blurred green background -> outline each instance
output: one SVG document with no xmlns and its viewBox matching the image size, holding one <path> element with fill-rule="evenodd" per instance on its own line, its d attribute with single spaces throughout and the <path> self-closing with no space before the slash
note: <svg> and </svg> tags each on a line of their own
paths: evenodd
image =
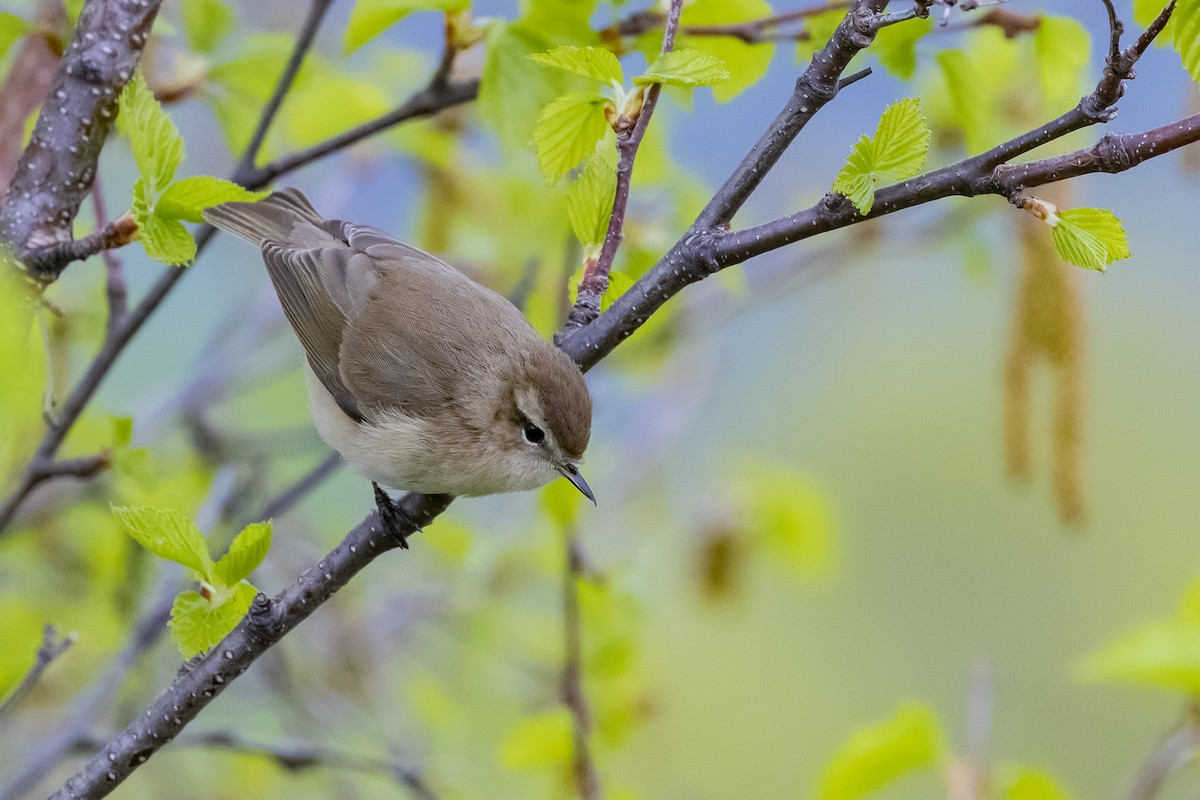
<svg viewBox="0 0 1200 800">
<path fill-rule="evenodd" d="M 1146 620 L 1168 617 L 1199 572 L 1200 453 L 1198 335 L 1194 172 L 1177 153 L 1118 176 L 1087 177 L 1071 186 L 1073 203 L 1113 209 L 1125 224 L 1134 256 L 1102 273 L 1071 271 L 1083 317 L 1079 354 L 1083 524 L 1064 525 L 1052 486 L 1055 374 L 1036 363 L 1029 391 L 1031 476 L 1014 481 L 1005 472 L 1004 369 L 1017 305 L 1021 227 L 1038 225 L 997 198 L 937 204 L 779 251 L 685 292 L 666 347 L 634 343 L 589 374 L 598 412 L 586 471 L 600 506 L 578 510 L 578 536 L 598 582 L 584 587 L 585 686 L 599 719 L 593 754 L 609 796 L 660 799 L 809 797 L 842 741 L 910 701 L 927 704 L 941 721 L 951 750 L 963 751 L 971 674 L 989 673 L 994 683 L 988 751 L 999 766 L 1018 762 L 1049 771 L 1074 798 L 1123 797 L 1137 767 L 1183 711 L 1181 692 L 1080 679 L 1080 660 Z M 292 737 L 410 764 L 446 797 L 566 797 L 557 692 L 562 643 L 562 537 L 534 495 L 459 501 L 405 553 L 382 559 L 268 655 L 194 723 L 193 730 L 236 730 L 259 742 Z M 281 321 L 253 250 L 222 238 L 206 253 L 121 360 L 97 398 L 93 430 L 110 414 L 134 417 L 134 440 L 175 475 L 217 542 L 231 530 L 205 502 L 236 483 L 246 513 L 326 456 L 305 412 L 297 346 Z M 10 683 L 30 661 L 44 620 L 80 637 L 17 717 L 0 723 L 0 785 L 27 757 L 25 746 L 60 723 L 66 702 L 107 665 L 128 624 L 153 596 L 158 567 L 100 521 L 123 490 L 105 481 L 40 493 L 23 527 L 0 542 L 0 601 L 11 610 L 3 648 Z M 726 104 L 699 90 L 692 109 L 670 99 L 658 113 L 678 174 L 634 196 L 631 250 L 662 253 L 685 224 L 655 208 L 662 197 L 719 185 L 785 99 L 798 69 L 785 42 L 761 82 Z M 765 220 L 819 200 L 857 136 L 871 131 L 884 105 L 935 80 L 937 50 L 964 42 L 954 31 L 932 34 L 919 45 L 916 89 L 880 71 L 838 97 L 800 138 L 737 223 Z M 391 780 L 326 768 L 290 774 L 258 759 L 186 747 L 181 739 L 119 788 L 117 797 L 393 797 Z M 290 177 L 326 214 L 372 223 L 418 243 L 429 237 L 429 199 L 445 189 L 399 137 Z M 275 546 L 254 582 L 276 592 L 338 541 L 370 506 L 369 486 L 342 470 L 276 522 Z M 1139 67 L 1114 128 L 1137 131 L 1186 115 L 1194 93 L 1173 52 L 1159 47 Z M 430 13 L 409 18 L 351 60 L 389 98 L 421 84 L 423 66 L 392 81 L 375 60 L 385 48 L 436 54 L 441 18 Z M 164 638 L 92 726 L 97 736 L 109 735 L 170 681 L 180 658 Z M 189 145 L 188 174 L 225 174 L 232 159 L 209 107 L 193 99 L 169 107 Z M 176 418 L 180 389 L 211 365 L 214 335 L 227 334 L 231 390 L 189 424 Z M 504 290 L 515 283 L 522 265 L 485 263 L 497 233 L 485 231 L 450 246 L 447 257 Z M 486 131 L 471 127 L 459 169 L 482 182 L 496 165 L 539 181 L 527 155 L 505 161 Z M 1094 35 L 1085 88 L 1099 73 L 1104 16 L 1099 2 L 1008 3 L 1007 10 L 1076 16 Z M 781 542 L 758 524 L 765 501 L 745 485 L 764 473 L 779 478 L 796 526 Z M 99 267 L 92 264 L 72 268 L 55 291 L 70 310 L 99 302 Z M 117 141 L 101 158 L 109 209 L 123 209 L 133 163 Z M 924 772 L 879 792 L 895 800 L 946 796 L 935 776 Z M 238 10 L 255 27 L 292 32 L 294 3 Z M 228 463 L 196 465 L 187 430 L 216 431 Z M 136 292 L 164 269 L 130 247 L 121 253 Z M 335 3 L 320 49 L 336 62 L 350 3 Z M 1188 797 L 1198 778 L 1183 772 L 1167 796 Z M 513 16 L 511 5 L 478 3 L 475 15 Z M 69 351 L 76 370 L 90 351 L 78 343 Z M 940 164 L 956 158 L 953 141 L 932 157 Z M 40 792 L 70 773 L 64 766 L 47 777 Z"/>
</svg>

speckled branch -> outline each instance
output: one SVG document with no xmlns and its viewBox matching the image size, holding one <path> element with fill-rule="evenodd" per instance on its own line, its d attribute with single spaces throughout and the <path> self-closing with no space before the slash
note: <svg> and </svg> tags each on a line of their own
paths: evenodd
<svg viewBox="0 0 1200 800">
<path fill-rule="evenodd" d="M 23 260 L 25 251 L 72 242 L 72 225 L 80 205 L 91 188 L 99 155 L 114 121 L 120 92 L 135 71 L 161 0 L 88 0 L 81 12 L 74 36 L 63 56 L 51 90 L 0 206 L 0 243 L 6 244 Z M 52 282 L 71 257 L 66 251 L 57 259 L 43 258 L 26 265 L 32 277 L 41 282 Z"/>
</svg>

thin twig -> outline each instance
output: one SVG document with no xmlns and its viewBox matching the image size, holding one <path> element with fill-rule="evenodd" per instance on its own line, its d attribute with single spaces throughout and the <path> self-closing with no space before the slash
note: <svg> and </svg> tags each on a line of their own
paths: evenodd
<svg viewBox="0 0 1200 800">
<path fill-rule="evenodd" d="M 68 634 L 60 639 L 54 626 L 48 623 L 43 630 L 43 640 L 36 652 L 34 664 L 15 688 L 0 706 L 0 722 L 5 718 L 35 687 L 48 667 L 75 642 L 74 634 Z"/>
<path fill-rule="evenodd" d="M 561 678 L 561 698 L 572 717 L 573 745 L 572 771 L 577 791 L 582 800 L 598 800 L 602 795 L 598 772 L 591 755 L 589 740 L 593 725 L 591 712 L 583 687 L 582 630 L 578 584 L 584 573 L 583 560 L 576 532 L 570 529 L 564 532 L 565 551 L 563 589 L 564 633 L 565 654 Z"/>
<path fill-rule="evenodd" d="M 618 108 L 618 117 L 613 126 L 616 132 L 618 159 L 613 207 L 599 256 L 594 263 L 589 260 L 584 266 L 583 276 L 579 284 L 576 303 L 568 315 L 566 329 L 584 326 L 599 314 L 600 298 L 608 287 L 610 271 L 623 238 L 623 229 L 635 159 L 661 92 L 661 84 L 653 83 L 648 90 L 639 90 L 638 96 L 645 91 L 644 100 L 639 108 L 631 112 Z M 664 28 L 661 51 L 663 55 L 673 52 L 683 0 L 672 0 Z"/>
<path fill-rule="evenodd" d="M 108 247 L 101 249 L 100 254 L 105 266 L 106 280 L 106 294 L 108 309 L 106 324 L 106 335 L 111 336 L 114 329 L 123 319 L 128 309 L 128 290 L 123 271 L 121 259 Z M 96 221 L 108 218 L 100 179 L 98 175 L 93 183 L 92 198 Z"/>
<path fill-rule="evenodd" d="M 340 467 L 342 463 L 341 458 L 337 453 L 331 453 L 327 458 L 293 484 L 268 501 L 258 519 L 263 520 L 274 518 L 280 516 L 290 509 Z"/>
<path fill-rule="evenodd" d="M 1126 796 L 1127 800 L 1156 800 L 1170 777 L 1196 758 L 1197 749 L 1200 745 L 1200 711 L 1193 703 L 1185 710 L 1184 717 L 1176 727 L 1163 737 L 1142 763 Z"/>
<path fill-rule="evenodd" d="M 291 88 L 320 28 L 324 16 L 333 0 L 312 0 L 285 67 L 260 115 L 257 125 L 234 172 L 234 182 L 243 183 L 240 177 L 253 171 L 257 157 L 278 111 Z"/>
<path fill-rule="evenodd" d="M 680 32 L 689 36 L 735 38 L 748 44 L 785 40 L 800 41 L 809 39 L 810 33 L 803 27 L 790 31 L 778 30 L 792 23 L 800 22 L 813 16 L 849 8 L 853 0 L 834 0 L 819 5 L 737 23 L 706 25 L 681 25 Z M 601 33 L 601 35 L 635 36 L 663 27 L 668 15 L 656 10 L 644 10 L 633 14 Z"/>
</svg>

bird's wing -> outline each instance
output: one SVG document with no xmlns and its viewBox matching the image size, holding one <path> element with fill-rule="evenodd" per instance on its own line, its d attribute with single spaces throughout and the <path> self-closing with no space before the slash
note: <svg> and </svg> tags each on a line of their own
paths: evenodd
<svg viewBox="0 0 1200 800">
<path fill-rule="evenodd" d="M 315 374 L 343 410 L 356 421 L 363 421 L 364 415 L 357 401 L 341 379 L 339 367 L 339 354 L 349 306 L 347 286 L 349 275 L 364 265 L 354 262 L 357 255 L 348 245 L 325 229 L 326 222 L 312 207 L 302 193 L 290 188 L 255 203 L 227 203 L 207 209 L 204 216 L 211 224 L 259 244 L 263 259 L 286 316 L 301 342 Z"/>
</svg>

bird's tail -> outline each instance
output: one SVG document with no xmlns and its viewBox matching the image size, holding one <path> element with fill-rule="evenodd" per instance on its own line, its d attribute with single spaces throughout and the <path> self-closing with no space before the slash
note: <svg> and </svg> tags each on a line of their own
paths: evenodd
<svg viewBox="0 0 1200 800">
<path fill-rule="evenodd" d="M 325 220 L 315 209 L 302 192 L 293 188 L 288 188 L 273 193 L 263 200 L 255 202 L 227 202 L 203 210 L 204 219 L 215 227 L 234 234 L 258 245 L 268 241 L 298 245 L 311 236 L 327 240 L 331 238 L 323 229 Z"/>
</svg>

